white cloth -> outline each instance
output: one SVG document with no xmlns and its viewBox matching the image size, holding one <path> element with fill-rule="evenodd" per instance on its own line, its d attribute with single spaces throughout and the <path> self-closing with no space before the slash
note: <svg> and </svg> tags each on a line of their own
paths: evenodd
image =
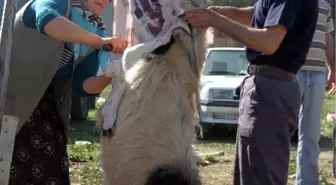
<svg viewBox="0 0 336 185">
<path fill-rule="evenodd" d="M 121 97 L 125 88 L 125 83 L 122 75 L 120 75 L 120 70 L 125 70 L 126 73 L 139 59 L 150 55 L 152 51 L 159 47 L 168 43 L 173 35 L 179 37 L 185 44 L 189 48 L 193 47 L 191 44 L 191 39 L 192 31 L 184 20 L 178 17 L 184 13 L 184 11 L 195 8 L 200 7 L 204 5 L 204 0 L 128 0 L 128 3 L 120 1 L 115 1 L 114 8 L 115 12 L 114 29 L 114 35 L 121 37 L 123 39 L 127 39 L 129 43 L 129 48 L 126 49 L 122 58 L 122 62 L 118 61 L 113 61 L 110 70 L 113 70 L 119 74 L 117 78 L 112 79 L 112 92 L 101 110 L 101 114 L 103 117 L 103 129 L 106 130 L 114 128 L 117 117 L 117 112 Z M 113 72 L 107 71 L 107 75 L 113 75 Z M 185 31 L 177 31 L 177 28 L 181 28 Z M 120 68 L 122 64 L 123 69 Z"/>
<path fill-rule="evenodd" d="M 103 119 L 102 120 L 102 127 L 104 130 L 113 129 L 116 121 L 117 113 L 117 109 L 121 100 L 122 93 L 124 89 L 122 86 L 122 82 L 124 82 L 119 78 L 122 76 L 121 71 L 121 58 L 120 60 L 114 61 L 111 63 L 109 63 L 106 69 L 105 74 L 107 76 L 112 77 L 112 89 L 110 94 L 106 101 L 104 103 L 100 113 Z"/>
</svg>

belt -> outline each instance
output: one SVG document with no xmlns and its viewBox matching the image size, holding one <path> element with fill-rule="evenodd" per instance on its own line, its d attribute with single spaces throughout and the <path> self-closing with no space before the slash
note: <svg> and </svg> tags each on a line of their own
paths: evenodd
<svg viewBox="0 0 336 185">
<path fill-rule="evenodd" d="M 249 65 L 248 70 L 248 74 L 251 75 L 258 75 L 266 77 L 275 78 L 281 80 L 288 81 L 292 81 L 294 77 L 294 74 L 290 72 L 284 70 L 277 67 L 274 67 L 266 65 L 260 65 L 260 66 L 251 64 L 253 65 Z"/>
</svg>

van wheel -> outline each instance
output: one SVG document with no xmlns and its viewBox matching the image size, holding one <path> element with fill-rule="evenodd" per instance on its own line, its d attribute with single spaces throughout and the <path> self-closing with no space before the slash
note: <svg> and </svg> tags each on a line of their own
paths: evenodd
<svg viewBox="0 0 336 185">
<path fill-rule="evenodd" d="M 201 133 L 201 131 L 199 127 L 196 127 L 196 131 L 194 132 L 196 132 L 197 140 L 206 140 L 210 138 L 212 134 L 212 127 L 206 126 L 208 127 L 206 127 L 201 124 L 202 125 L 202 129 L 203 133 Z"/>
</svg>

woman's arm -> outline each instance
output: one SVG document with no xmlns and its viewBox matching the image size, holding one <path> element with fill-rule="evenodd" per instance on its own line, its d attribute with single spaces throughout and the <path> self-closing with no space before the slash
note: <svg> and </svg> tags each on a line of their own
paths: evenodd
<svg viewBox="0 0 336 185">
<path fill-rule="evenodd" d="M 99 76 L 94 76 L 90 77 L 84 81 L 83 86 L 84 91 L 89 94 L 98 94 L 102 92 L 107 86 L 111 84 L 112 78 L 108 77 L 104 74 Z"/>
<path fill-rule="evenodd" d="M 111 84 L 111 77 L 108 77 L 105 75 L 96 76 L 99 68 L 99 61 L 98 56 L 99 50 L 96 50 L 87 56 L 76 68 L 74 72 L 73 83 L 73 89 L 74 93 L 83 96 L 97 95 L 98 94 L 102 91 L 110 84 Z"/>
<path fill-rule="evenodd" d="M 90 46 L 96 48 L 101 48 L 104 43 L 104 41 L 101 37 L 89 32 L 73 23 L 67 19 L 63 17 L 58 17 L 47 23 L 44 29 L 46 34 L 58 40 L 65 41 L 63 42 L 82 44 Z"/>
<path fill-rule="evenodd" d="M 83 44 L 97 48 L 100 48 L 103 44 L 104 40 L 100 37 L 85 30 L 73 23 L 65 17 L 67 12 L 70 7 L 68 7 L 68 0 L 39 0 L 31 3 L 26 12 L 24 16 L 24 21 L 26 26 L 30 28 L 36 29 L 40 32 L 54 38 L 65 42 Z"/>
</svg>

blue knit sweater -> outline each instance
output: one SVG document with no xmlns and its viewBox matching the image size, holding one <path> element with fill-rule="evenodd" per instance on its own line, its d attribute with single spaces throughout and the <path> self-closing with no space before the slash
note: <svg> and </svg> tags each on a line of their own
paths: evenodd
<svg viewBox="0 0 336 185">
<path fill-rule="evenodd" d="M 68 0 L 34 0 L 29 6 L 24 14 L 23 19 L 25 26 L 29 28 L 36 29 L 44 35 L 44 29 L 47 24 L 54 19 L 60 16 L 65 16 L 68 6 Z M 98 49 L 86 57 L 76 68 L 74 72 L 73 79 L 73 92 L 81 96 L 86 96 L 90 95 L 84 91 L 83 86 L 84 81 L 90 77 L 96 76 L 99 68 Z M 58 82 L 62 81 L 66 82 L 70 78 L 72 73 L 73 60 L 73 53 L 63 55 L 61 64 L 58 71 L 54 78 Z M 69 47 L 66 44 L 65 47 Z"/>
</svg>

